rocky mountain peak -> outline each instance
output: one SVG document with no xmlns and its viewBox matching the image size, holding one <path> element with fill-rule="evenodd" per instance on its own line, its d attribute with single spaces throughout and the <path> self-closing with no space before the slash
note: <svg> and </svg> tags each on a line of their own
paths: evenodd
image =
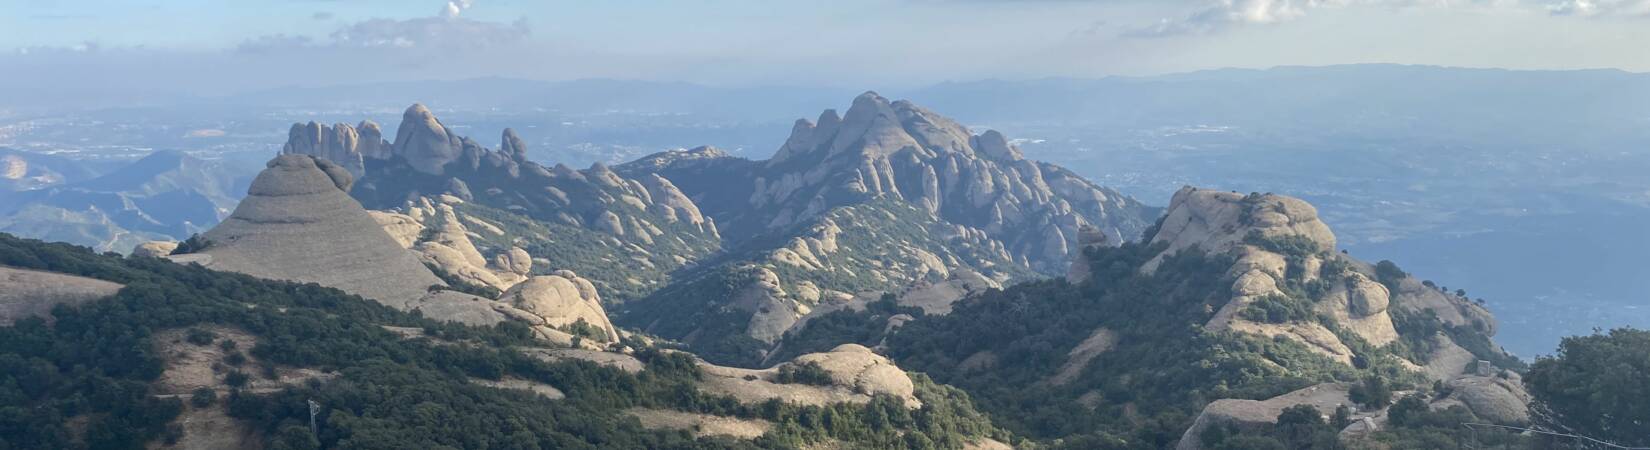
<svg viewBox="0 0 1650 450">
<path fill-rule="evenodd" d="M 307 155 L 283 154 L 270 161 L 250 186 L 247 196 L 227 219 L 202 236 L 209 244 L 204 253 L 210 256 L 210 267 L 276 279 L 312 281 L 398 306 L 426 296 L 426 288 L 442 282 L 382 230 L 371 216 L 342 190 L 350 184 L 349 174 L 336 164 Z"/>
<path fill-rule="evenodd" d="M 421 172 L 438 175 L 443 173 L 443 167 L 448 163 L 457 160 L 465 147 L 458 136 L 449 134 L 446 128 L 426 106 L 415 103 L 404 112 L 393 146 L 393 153 L 406 159 L 409 165 Z"/>
<path fill-rule="evenodd" d="M 526 144 L 511 127 L 503 130 L 500 151 L 513 159 L 519 163 L 527 161 L 526 150 Z"/>
<path fill-rule="evenodd" d="M 329 126 L 312 121 L 307 123 L 295 123 L 290 127 L 288 140 L 282 150 L 282 154 L 301 154 L 322 157 L 344 167 L 352 174 L 358 176 L 364 173 L 363 157 L 359 150 L 361 137 L 357 129 L 347 124 L 340 123 Z"/>
<path fill-rule="evenodd" d="M 1305 238 L 1322 251 L 1333 251 L 1336 247 L 1336 238 L 1327 225 L 1319 220 L 1316 209 L 1306 202 L 1296 198 L 1267 193 L 1242 194 L 1187 186 L 1182 188 L 1174 195 L 1158 232 L 1152 238 L 1152 243 L 1168 243 L 1164 255 L 1194 246 L 1213 253 L 1222 253 L 1244 243 L 1252 233 L 1266 238 L 1293 237 Z M 1161 257 L 1147 264 L 1147 270 L 1154 270 Z"/>
</svg>

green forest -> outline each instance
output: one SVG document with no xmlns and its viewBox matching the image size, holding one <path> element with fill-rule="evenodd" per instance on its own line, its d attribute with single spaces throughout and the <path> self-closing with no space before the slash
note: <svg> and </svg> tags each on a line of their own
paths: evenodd
<svg viewBox="0 0 1650 450">
<path fill-rule="evenodd" d="M 339 375 L 328 381 L 292 386 L 273 394 L 255 395 L 233 388 L 223 401 L 232 416 L 252 423 L 274 448 L 473 448 L 526 449 L 603 448 L 660 449 L 719 448 L 793 448 L 824 441 L 865 448 L 958 448 L 975 437 L 1011 438 L 974 410 L 966 393 L 916 377 L 922 409 L 908 411 L 900 400 L 882 396 L 865 405 L 799 406 L 776 401 L 751 405 L 697 391 L 692 382 L 701 375 L 689 355 L 645 349 L 637 353 L 648 368 L 636 374 L 581 361 L 548 363 L 509 349 L 534 345 L 525 326 L 513 325 L 479 328 L 438 322 L 316 285 L 270 281 L 145 258 L 128 259 L 64 244 L 52 244 L 0 235 L 0 265 L 86 276 L 126 284 L 116 296 L 74 308 L 61 306 L 53 310 L 54 324 L 35 317 L 0 330 L 0 449 L 79 448 L 143 448 L 146 443 L 176 439 L 179 430 L 167 425 L 185 406 L 181 400 L 153 398 L 149 385 L 165 368 L 149 339 L 160 330 L 212 324 L 239 328 L 259 337 L 260 343 L 246 351 L 260 360 L 285 366 L 310 367 Z M 758 440 L 694 439 L 687 431 L 649 431 L 622 411 L 631 406 L 770 420 L 776 427 Z M 470 378 L 497 380 L 507 376 L 548 383 L 567 393 L 565 400 L 548 401 L 469 383 Z M 308 400 L 320 403 L 319 433 L 308 433 Z M 382 325 L 423 329 L 424 338 L 403 339 Z"/>
</svg>

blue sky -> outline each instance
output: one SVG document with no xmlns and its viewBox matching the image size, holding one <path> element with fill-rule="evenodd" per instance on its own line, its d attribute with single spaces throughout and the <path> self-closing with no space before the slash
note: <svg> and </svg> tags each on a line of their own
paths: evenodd
<svg viewBox="0 0 1650 450">
<path fill-rule="evenodd" d="M 539 79 L 606 77 L 723 84 L 917 85 L 948 80 L 1136 75 L 1218 68 L 1382 62 L 1527 69 L 1615 68 L 1650 72 L 1650 0 L 842 0 L 820 1 L 676 0 L 539 1 L 529 0 L 192 0 L 144 1 L 84 0 L 57 2 L 0 0 L 10 11 L 0 19 L 0 69 L 27 74 L 15 83 L 104 82 L 77 70 L 127 74 L 130 83 L 211 93 L 290 84 L 336 84 L 365 81 L 500 76 Z"/>
</svg>

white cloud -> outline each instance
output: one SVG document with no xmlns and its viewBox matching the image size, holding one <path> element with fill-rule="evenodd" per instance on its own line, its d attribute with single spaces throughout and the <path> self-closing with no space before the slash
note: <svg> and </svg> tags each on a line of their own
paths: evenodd
<svg viewBox="0 0 1650 450">
<path fill-rule="evenodd" d="M 275 35 L 262 36 L 246 40 L 236 47 L 238 51 L 249 53 L 266 53 L 287 50 L 304 50 L 321 48 L 342 49 L 434 49 L 443 50 L 484 48 L 515 44 L 526 41 L 532 32 L 525 19 L 510 23 L 481 21 L 458 17 L 459 13 L 473 6 L 474 0 L 456 0 L 447 2 L 439 16 L 401 20 L 389 19 L 370 19 L 345 25 L 332 32 L 324 40 L 303 36 Z"/>
<path fill-rule="evenodd" d="M 1360 6 L 1395 8 L 1522 8 L 1525 2 L 1558 3 L 1579 3 L 1591 5 L 1601 3 L 1633 3 L 1650 6 L 1650 0 L 1216 0 L 1179 19 L 1162 19 L 1158 23 L 1126 32 L 1124 36 L 1145 38 L 1214 33 L 1236 27 L 1254 25 L 1272 25 L 1293 21 L 1307 16 L 1314 10 Z M 1559 6 L 1552 6 L 1555 12 Z"/>
<path fill-rule="evenodd" d="M 440 14 L 441 17 L 451 18 L 455 18 L 465 10 L 470 8 L 474 4 L 474 0 L 453 0 L 446 2 Z"/>
<path fill-rule="evenodd" d="M 1590 17 L 1615 16 L 1638 17 L 1650 17 L 1650 0 L 1561 0 L 1555 2 L 1548 7 L 1549 12 L 1555 15 Z"/>
</svg>

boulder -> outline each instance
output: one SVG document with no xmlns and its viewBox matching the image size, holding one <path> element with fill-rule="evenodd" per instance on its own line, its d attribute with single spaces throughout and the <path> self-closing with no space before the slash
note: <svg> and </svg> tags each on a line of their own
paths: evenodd
<svg viewBox="0 0 1650 450">
<path fill-rule="evenodd" d="M 610 322 L 591 283 L 569 272 L 564 271 L 556 275 L 534 276 L 512 287 L 500 297 L 511 306 L 543 319 L 543 324 L 564 330 L 580 321 L 601 330 L 605 337 L 596 340 L 607 342 L 617 342 L 619 333 Z"/>
<path fill-rule="evenodd" d="M 868 395 L 885 394 L 904 399 L 908 405 L 919 404 L 914 394 L 914 385 L 907 374 L 886 358 L 861 345 L 855 344 L 842 344 L 828 352 L 800 355 L 787 365 L 816 364 L 829 374 L 834 385 L 851 388 L 857 392 Z"/>
<path fill-rule="evenodd" d="M 1512 425 L 1526 425 L 1530 423 L 1529 405 L 1532 399 L 1514 374 L 1505 376 L 1466 376 L 1449 381 L 1446 385 L 1450 392 L 1446 399 L 1459 401 L 1480 418 L 1499 424 Z"/>
</svg>

